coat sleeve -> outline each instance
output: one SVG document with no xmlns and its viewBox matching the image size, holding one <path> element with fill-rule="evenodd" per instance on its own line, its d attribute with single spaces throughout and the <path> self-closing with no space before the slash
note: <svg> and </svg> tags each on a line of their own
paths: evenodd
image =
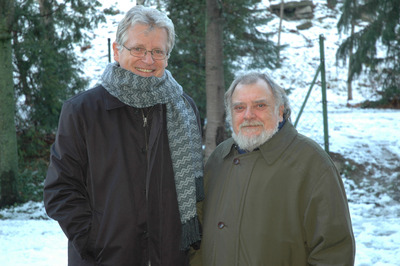
<svg viewBox="0 0 400 266">
<path fill-rule="evenodd" d="M 350 215 L 348 207 L 347 199 L 342 181 L 339 174 L 333 164 L 315 181 L 310 196 L 304 218 L 304 225 L 306 237 L 306 246 L 309 250 L 308 265 L 354 265 L 355 249 L 355 244 Z"/>
<path fill-rule="evenodd" d="M 47 214 L 59 223 L 64 232 L 82 258 L 86 258 L 86 248 L 91 225 L 92 215 L 88 194 L 86 187 L 86 172 L 87 156 L 84 133 L 84 123 L 80 121 L 78 113 L 70 102 L 66 102 L 63 106 L 60 117 L 58 130 L 55 142 L 51 147 L 50 162 L 44 186 L 44 202 Z"/>
</svg>

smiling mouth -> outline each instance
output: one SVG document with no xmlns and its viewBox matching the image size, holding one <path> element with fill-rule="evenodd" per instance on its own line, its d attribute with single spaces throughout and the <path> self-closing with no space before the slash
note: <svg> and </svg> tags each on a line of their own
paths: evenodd
<svg viewBox="0 0 400 266">
<path fill-rule="evenodd" d="M 242 128 L 250 128 L 255 127 L 259 127 L 262 125 L 244 125 L 246 126 L 242 126 Z"/>
<path fill-rule="evenodd" d="M 149 73 L 154 72 L 154 70 L 149 69 L 135 68 L 139 71 Z"/>
<path fill-rule="evenodd" d="M 247 131 L 256 131 L 257 129 L 257 131 L 262 127 L 260 126 L 244 126 L 239 128 L 242 130 Z"/>
<path fill-rule="evenodd" d="M 245 121 L 239 126 L 239 130 L 243 132 L 252 133 L 259 132 L 263 125 L 261 122 L 255 121 Z"/>
<path fill-rule="evenodd" d="M 249 129 L 261 127 L 264 125 L 260 122 L 245 122 L 240 125 L 240 129 L 244 128 L 245 129 Z"/>
</svg>

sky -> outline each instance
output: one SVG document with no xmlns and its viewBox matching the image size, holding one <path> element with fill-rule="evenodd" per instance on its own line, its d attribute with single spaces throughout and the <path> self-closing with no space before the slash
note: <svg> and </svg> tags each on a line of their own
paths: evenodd
<svg viewBox="0 0 400 266">
<path fill-rule="evenodd" d="M 347 101 L 346 87 L 347 67 L 336 64 L 335 57 L 336 49 L 345 35 L 339 36 L 336 27 L 339 11 L 326 8 L 326 0 L 314 0 L 315 7 L 314 14 L 317 20 L 313 20 L 314 26 L 308 30 L 299 31 L 295 28 L 303 21 L 283 22 L 282 43 L 289 46 L 280 54 L 283 59 L 282 68 L 267 72 L 283 87 L 291 90 L 289 97 L 293 110 L 293 116 L 297 117 L 301 101 L 307 93 L 319 63 L 319 36 L 323 34 L 325 41 L 325 60 L 328 102 L 329 148 L 331 152 L 342 154 L 347 160 L 344 167 L 351 168 L 355 164 L 365 168 L 369 175 L 363 177 L 361 185 L 343 176 L 343 180 L 348 198 L 356 244 L 356 266 L 400 266 L 400 203 L 385 189 L 385 185 L 399 178 L 400 141 L 398 136 L 400 131 L 400 110 L 362 109 L 347 106 L 354 106 L 366 99 L 374 99 L 374 91 L 366 86 L 371 83 L 367 75 L 360 76 L 353 84 L 354 90 L 354 100 Z M 7 266 L 29 265 L 33 266 L 60 265 L 67 265 L 67 239 L 56 222 L 48 218 L 44 210 L 43 203 L 28 202 L 22 206 L 0 210 L 0 236 L 0 265 Z M 76 50 L 81 57 L 86 59 L 84 66 L 85 73 L 92 78 L 92 86 L 96 83 L 108 61 L 107 37 L 114 41 L 117 22 L 128 9 L 135 4 L 133 0 L 118 1 L 116 7 L 122 11 L 120 16 L 110 17 L 92 33 L 92 48 L 81 53 L 78 46 Z M 322 113 L 321 108 L 320 79 L 319 77 L 297 127 L 300 133 L 307 135 L 323 145 L 321 121 Z M 275 18 L 267 30 L 276 30 L 279 23 Z M 105 8 L 117 1 L 103 0 Z"/>
</svg>

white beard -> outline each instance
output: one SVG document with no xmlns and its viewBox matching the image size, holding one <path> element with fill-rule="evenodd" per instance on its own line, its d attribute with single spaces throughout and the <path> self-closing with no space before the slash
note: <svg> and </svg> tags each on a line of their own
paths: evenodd
<svg viewBox="0 0 400 266">
<path fill-rule="evenodd" d="M 276 126 L 272 129 L 269 130 L 265 129 L 258 135 L 252 136 L 244 136 L 241 131 L 242 126 L 246 125 L 255 124 L 263 124 L 259 122 L 257 122 L 247 121 L 242 123 L 239 128 L 239 135 L 234 132 L 232 133 L 232 137 L 239 147 L 239 148 L 243 149 L 247 151 L 252 151 L 260 146 L 270 139 L 278 130 L 279 121 L 277 118 Z"/>
</svg>

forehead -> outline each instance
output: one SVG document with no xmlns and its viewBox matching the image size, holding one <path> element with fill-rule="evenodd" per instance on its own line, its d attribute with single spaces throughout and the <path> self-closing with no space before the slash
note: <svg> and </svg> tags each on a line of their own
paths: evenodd
<svg viewBox="0 0 400 266">
<path fill-rule="evenodd" d="M 239 83 L 236 87 L 232 95 L 232 102 L 233 104 L 238 103 L 244 103 L 253 102 L 266 101 L 270 102 L 275 100 L 274 99 L 272 92 L 267 83 L 263 80 L 260 79 L 255 82 L 250 84 L 245 84 Z"/>
<path fill-rule="evenodd" d="M 148 25 L 141 24 L 137 24 L 129 28 L 128 33 L 128 41 L 133 42 L 139 44 L 153 43 L 159 45 L 166 45 L 168 40 L 168 37 L 167 30 L 163 28 L 153 27 L 152 27 Z"/>
</svg>

